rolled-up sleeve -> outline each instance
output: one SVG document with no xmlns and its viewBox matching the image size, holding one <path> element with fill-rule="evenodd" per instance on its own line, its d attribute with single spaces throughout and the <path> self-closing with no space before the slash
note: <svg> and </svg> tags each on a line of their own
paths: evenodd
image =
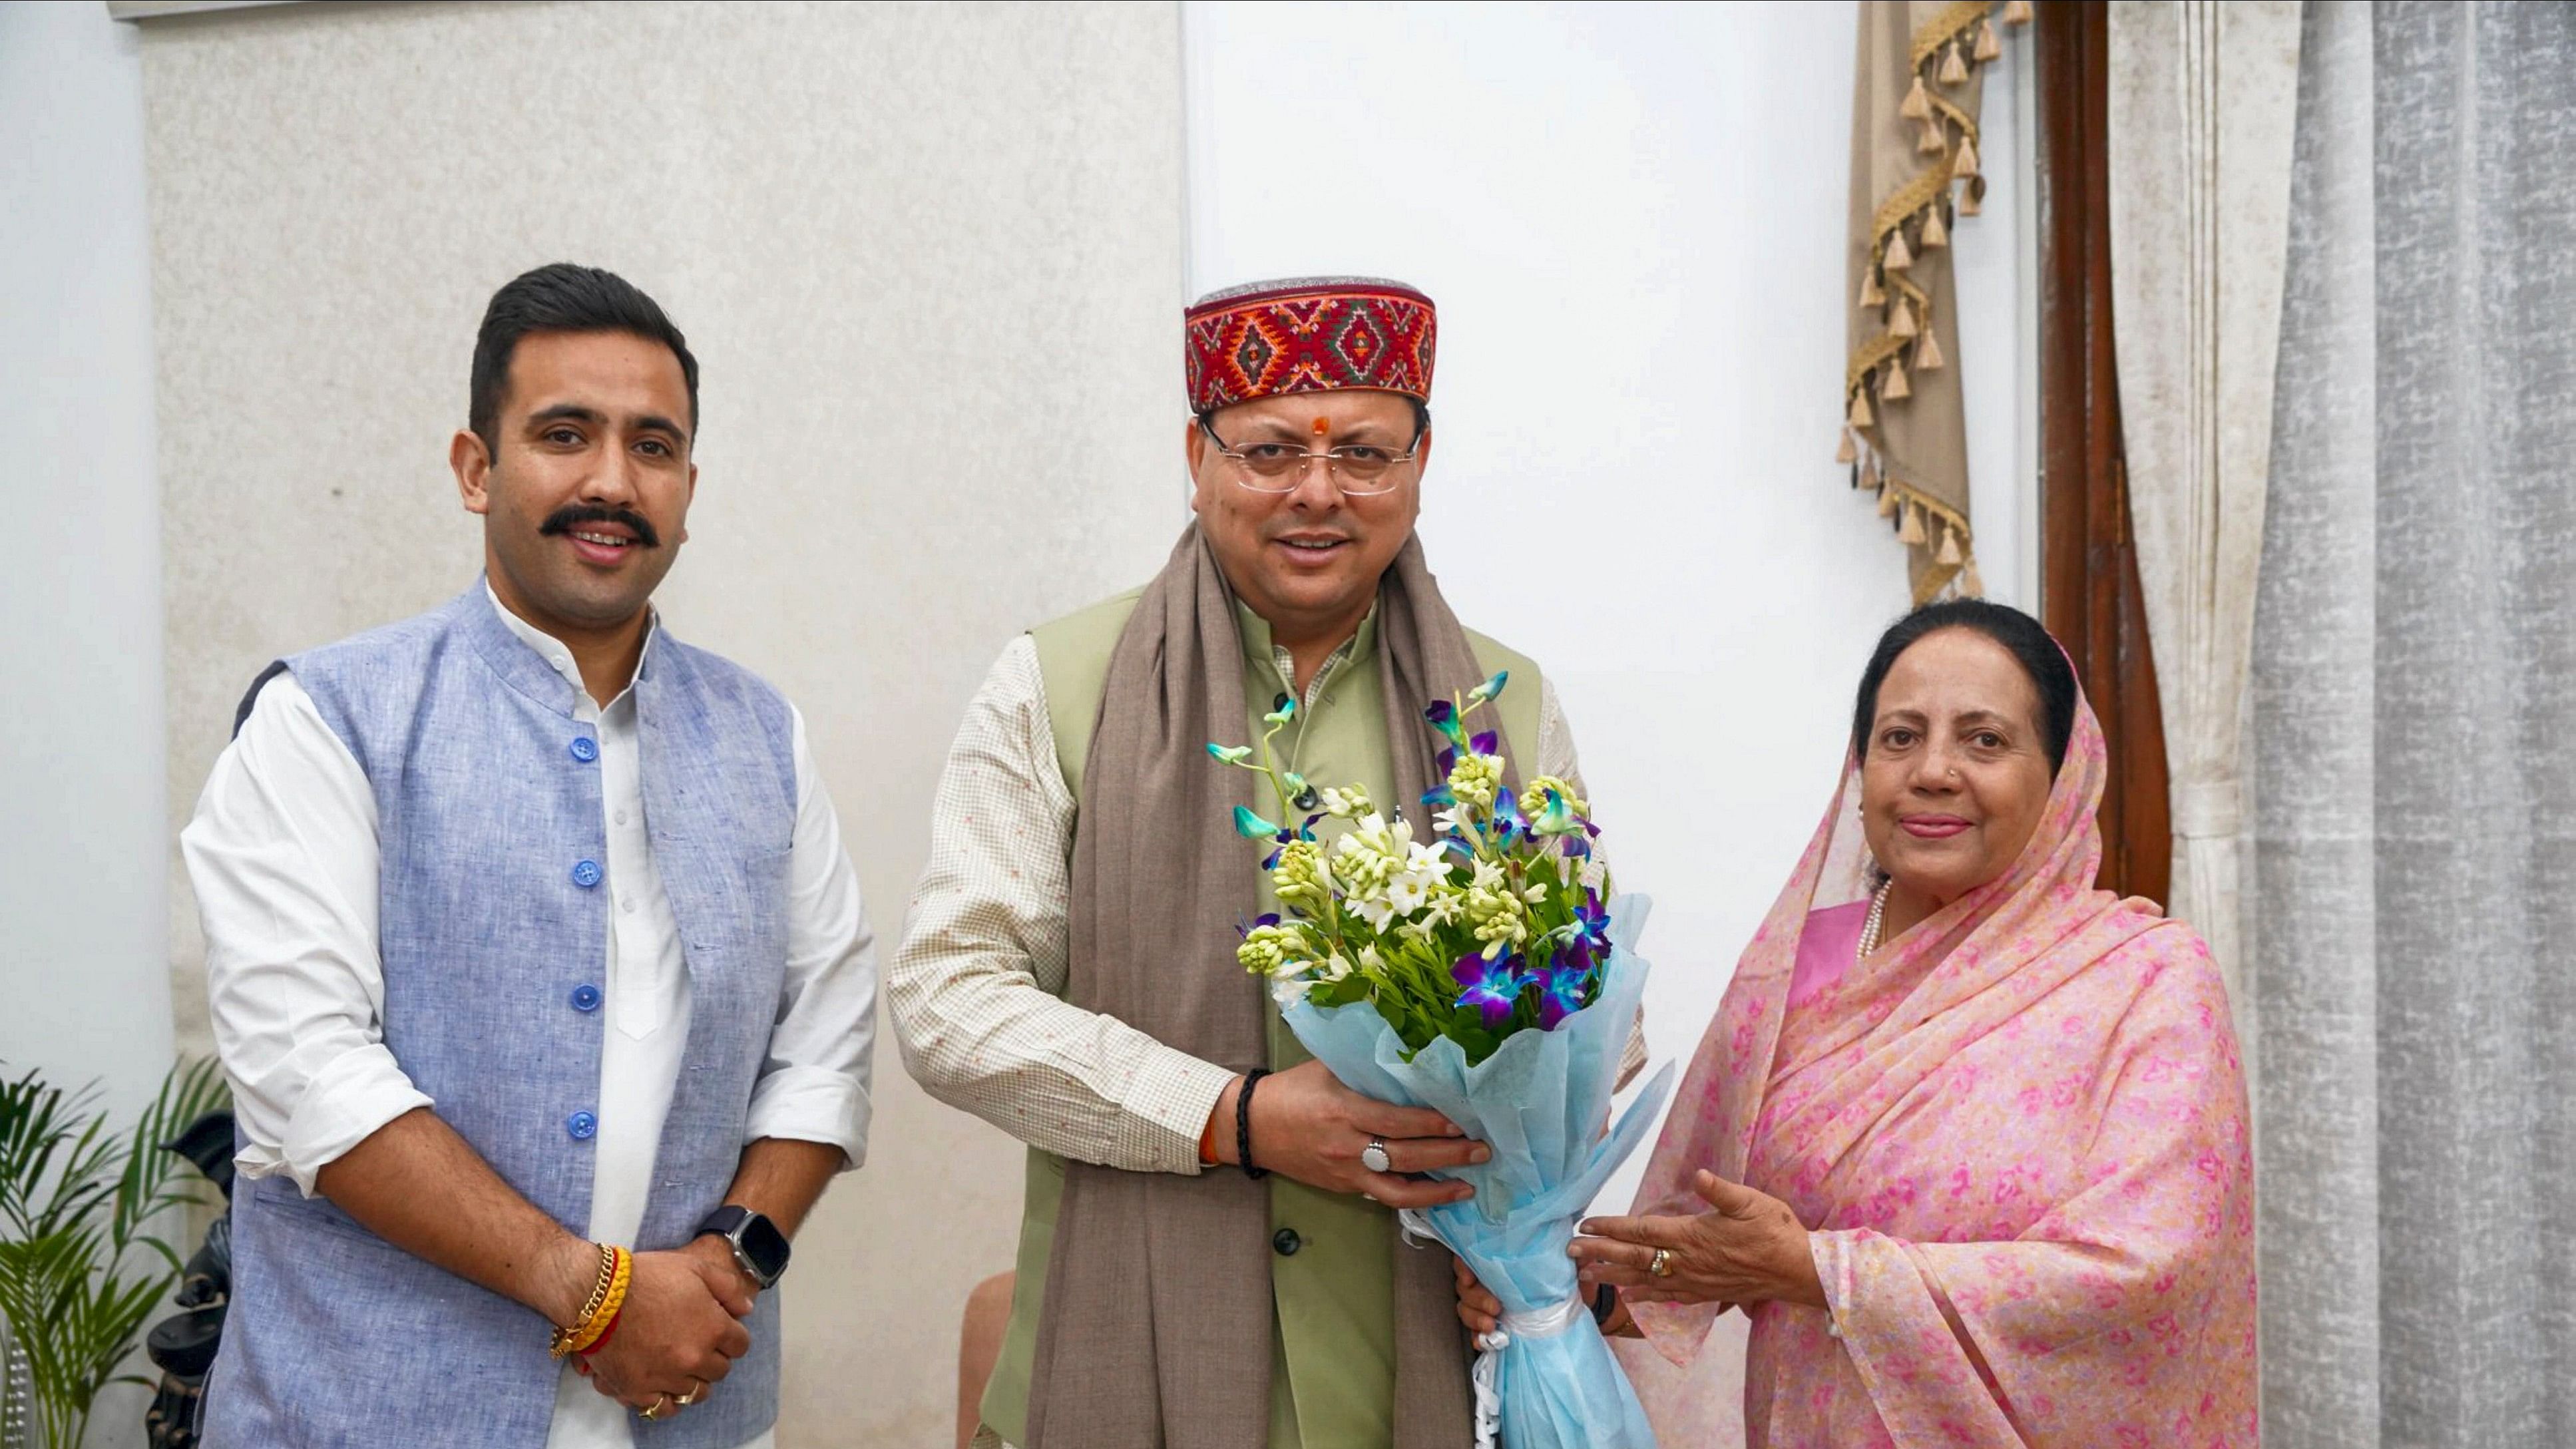
<svg viewBox="0 0 2576 1449">
<path fill-rule="evenodd" d="M 362 769 L 290 674 L 280 674 L 264 687 L 238 735 L 219 758 L 180 842 L 204 929 L 210 1019 L 217 1052 L 229 1078 L 243 1143 L 235 1165 L 248 1178 L 285 1174 L 309 1197 L 321 1170 L 393 1119 L 431 1104 L 382 1043 L 383 977 L 377 943 L 379 846 L 375 802 Z"/>
<path fill-rule="evenodd" d="M 763 1071 L 754 1088 L 744 1137 L 804 1140 L 839 1146 L 845 1154 L 844 1171 L 864 1163 L 872 1110 L 871 1093 L 877 986 L 874 940 L 857 879 L 842 840 L 835 811 L 812 758 L 803 716 L 797 714 L 793 733 L 798 803 L 790 856 L 789 945 L 782 993 Z"/>
</svg>

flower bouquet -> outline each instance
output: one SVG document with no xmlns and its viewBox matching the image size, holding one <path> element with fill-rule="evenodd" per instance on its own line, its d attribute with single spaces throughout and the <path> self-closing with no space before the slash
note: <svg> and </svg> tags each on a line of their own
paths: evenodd
<svg viewBox="0 0 2576 1449">
<path fill-rule="evenodd" d="M 1282 821 L 1237 806 L 1237 830 L 1270 847 L 1264 863 L 1283 909 L 1246 927 L 1237 959 L 1270 980 L 1290 1030 L 1347 1087 L 1384 1101 L 1436 1109 L 1493 1150 L 1490 1162 L 1437 1173 L 1476 1186 L 1476 1198 L 1401 1215 L 1408 1238 L 1435 1237 L 1462 1258 L 1505 1307 L 1500 1332 L 1481 1337 L 1475 1373 L 1478 1449 L 1503 1441 L 1513 1449 L 1650 1449 L 1654 1438 L 1634 1393 L 1582 1301 L 1567 1248 L 1576 1222 L 1611 1174 L 1643 1138 L 1672 1079 L 1668 1064 L 1608 1134 L 1602 1131 L 1648 967 L 1632 950 L 1647 907 L 1641 897 L 1610 898 L 1586 806 L 1566 780 L 1540 776 L 1511 791 L 1495 732 L 1469 733 L 1471 717 L 1504 690 L 1508 676 L 1499 673 L 1452 702 L 1435 701 L 1425 716 L 1442 738 L 1432 840 L 1419 840 L 1400 812 L 1391 822 L 1359 787 L 1317 790 L 1275 765 L 1269 742 L 1295 715 L 1293 700 L 1269 716 L 1260 747 L 1208 745 L 1216 760 L 1265 775 Z M 1315 832 L 1328 819 L 1342 824 L 1329 843 Z"/>
</svg>

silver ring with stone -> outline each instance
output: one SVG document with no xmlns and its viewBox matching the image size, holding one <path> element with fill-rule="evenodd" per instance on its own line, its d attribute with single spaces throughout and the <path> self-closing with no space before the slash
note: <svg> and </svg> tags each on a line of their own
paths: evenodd
<svg viewBox="0 0 2576 1449">
<path fill-rule="evenodd" d="M 1392 1163 L 1383 1138 L 1372 1138 L 1360 1153 L 1360 1160 L 1365 1168 L 1373 1173 L 1384 1174 L 1392 1171 Z"/>
</svg>

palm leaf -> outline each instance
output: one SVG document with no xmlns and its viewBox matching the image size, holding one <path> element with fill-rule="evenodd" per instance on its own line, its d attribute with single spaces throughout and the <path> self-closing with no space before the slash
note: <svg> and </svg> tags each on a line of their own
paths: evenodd
<svg viewBox="0 0 2576 1449">
<path fill-rule="evenodd" d="M 163 1211 L 194 1200 L 193 1192 L 184 1187 L 174 1193 L 170 1188 L 179 1162 L 175 1154 L 163 1148 L 191 1123 L 223 1102 L 228 1094 L 223 1077 L 213 1060 L 203 1060 L 174 1069 L 138 1122 L 116 1182 L 111 1237 L 120 1249 L 132 1241 L 141 1222 Z"/>
<path fill-rule="evenodd" d="M 111 1381 L 153 1312 L 168 1298 L 183 1272 L 180 1252 L 146 1229 L 158 1216 L 194 1199 L 165 1143 L 228 1097 L 224 1078 L 211 1062 L 175 1067 L 128 1134 L 107 1129 L 95 1085 L 72 1094 L 46 1084 L 36 1072 L 0 1080 L 0 1216 L 10 1231 L 0 1239 L 0 1310 L 28 1363 L 47 1444 L 78 1444 L 97 1393 Z"/>
</svg>

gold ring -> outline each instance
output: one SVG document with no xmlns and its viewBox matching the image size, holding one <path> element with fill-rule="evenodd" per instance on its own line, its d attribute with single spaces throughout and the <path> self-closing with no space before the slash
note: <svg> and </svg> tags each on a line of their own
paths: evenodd
<svg viewBox="0 0 2576 1449">
<path fill-rule="evenodd" d="M 1670 1264 L 1671 1250 L 1667 1248 L 1657 1248 L 1647 1269 L 1650 1275 L 1658 1278 L 1671 1276 L 1672 1270 Z"/>
<path fill-rule="evenodd" d="M 693 1388 L 677 1398 L 675 1402 L 682 1407 L 690 1406 L 696 1403 L 707 1387 L 703 1381 L 692 1380 Z"/>
<path fill-rule="evenodd" d="M 638 1411 L 640 1418 L 647 1420 L 657 1420 L 666 1412 L 671 1397 L 666 1393 L 658 1394 L 653 1403 Z"/>
</svg>

